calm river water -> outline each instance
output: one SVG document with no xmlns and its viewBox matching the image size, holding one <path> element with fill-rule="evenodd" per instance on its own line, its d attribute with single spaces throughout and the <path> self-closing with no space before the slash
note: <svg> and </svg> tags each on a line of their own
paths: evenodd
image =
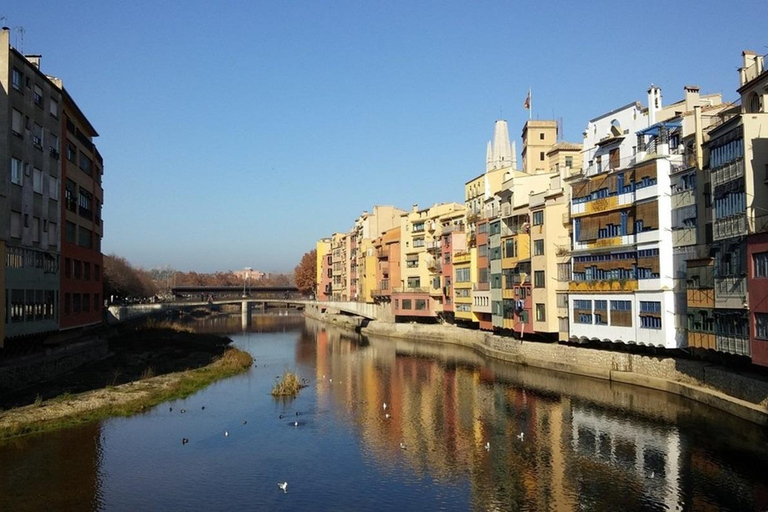
<svg viewBox="0 0 768 512">
<path fill-rule="evenodd" d="M 255 315 L 250 332 L 240 332 L 239 317 L 201 320 L 200 330 L 230 333 L 236 345 L 252 353 L 256 365 L 246 374 L 216 384 L 184 400 L 164 404 L 146 413 L 0 444 L 0 511 L 72 511 L 310 510 L 314 511 L 411 510 L 528 510 L 532 511 L 603 510 L 714 510 L 759 511 L 768 509 L 768 436 L 765 430 L 704 406 L 659 392 L 500 363 L 459 347 L 380 338 L 365 339 L 295 316 Z M 311 381 L 295 400 L 276 400 L 268 394 L 276 378 L 289 368 Z M 277 487 L 287 480 L 287 494 Z"/>
</svg>

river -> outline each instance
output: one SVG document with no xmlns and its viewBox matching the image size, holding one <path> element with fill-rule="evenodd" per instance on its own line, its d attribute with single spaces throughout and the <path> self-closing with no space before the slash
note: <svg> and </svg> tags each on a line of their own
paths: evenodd
<svg viewBox="0 0 768 512">
<path fill-rule="evenodd" d="M 256 364 L 245 374 L 215 384 L 189 398 L 167 403 L 131 418 L 117 418 L 72 429 L 11 440 L 0 444 L 0 511 L 52 511 L 331 510 L 335 511 L 388 510 L 527 510 L 531 511 L 700 510 L 762 511 L 768 509 L 768 435 L 764 429 L 705 406 L 656 391 L 512 365 L 485 358 L 466 348 L 381 338 L 364 338 L 294 315 L 254 315 L 249 332 L 241 332 L 239 315 L 198 321 L 199 330 L 229 333 L 237 346 L 251 352 Z M 274 399 L 269 391 L 285 369 L 295 370 L 310 383 L 295 399 Z M 287 493 L 278 488 L 278 482 L 288 482 Z"/>
</svg>

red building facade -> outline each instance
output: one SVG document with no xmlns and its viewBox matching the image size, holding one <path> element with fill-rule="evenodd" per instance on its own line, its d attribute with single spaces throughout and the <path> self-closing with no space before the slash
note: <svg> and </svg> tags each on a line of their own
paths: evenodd
<svg viewBox="0 0 768 512">
<path fill-rule="evenodd" d="M 101 211 L 103 199 L 102 179 L 103 171 L 103 160 L 92 139 L 99 135 L 66 90 L 62 88 L 63 106 L 61 148 L 61 190 L 62 194 L 61 209 L 61 246 L 60 325 L 62 330 L 98 324 L 102 322 L 103 286 L 103 256 L 101 250 L 101 241 L 103 234 Z"/>
</svg>

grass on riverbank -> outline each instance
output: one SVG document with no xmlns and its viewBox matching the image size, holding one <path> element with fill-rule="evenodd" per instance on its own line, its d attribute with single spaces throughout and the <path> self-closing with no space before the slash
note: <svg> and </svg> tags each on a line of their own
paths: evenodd
<svg viewBox="0 0 768 512">
<path fill-rule="evenodd" d="M 229 348 L 211 364 L 197 369 L 150 378 L 122 385 L 75 395 L 65 394 L 42 403 L 6 412 L 5 417 L 0 416 L 0 439 L 59 429 L 116 416 L 129 416 L 146 410 L 166 401 L 184 398 L 216 381 L 244 372 L 251 366 L 253 360 L 249 354 L 234 348 Z"/>
<path fill-rule="evenodd" d="M 306 387 L 306 384 L 304 384 L 297 374 L 286 370 L 280 382 L 276 383 L 272 390 L 271 394 L 274 396 L 295 396 L 299 392 L 301 388 Z"/>
</svg>

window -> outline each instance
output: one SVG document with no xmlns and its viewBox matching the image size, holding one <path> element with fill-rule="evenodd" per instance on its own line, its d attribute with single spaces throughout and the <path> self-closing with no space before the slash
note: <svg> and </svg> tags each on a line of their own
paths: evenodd
<svg viewBox="0 0 768 512">
<path fill-rule="evenodd" d="M 545 159 L 545 152 L 541 151 L 543 152 L 540 152 L 540 161 L 544 161 Z"/>
<path fill-rule="evenodd" d="M 71 305 L 71 296 L 69 293 L 65 293 L 64 296 L 64 311 L 65 315 L 70 313 Z"/>
<path fill-rule="evenodd" d="M 100 301 L 100 294 L 96 293 L 95 295 L 94 293 L 93 305 L 93 309 L 94 311 L 98 311 L 101 306 Z"/>
<path fill-rule="evenodd" d="M 456 282 L 469 282 L 470 280 L 470 268 L 457 268 L 456 271 Z"/>
<path fill-rule="evenodd" d="M 90 280 L 91 276 L 91 264 L 87 262 L 83 262 L 83 279 L 86 280 Z"/>
<path fill-rule="evenodd" d="M 544 255 L 544 240 L 542 239 L 540 240 L 535 240 L 534 243 L 534 256 Z"/>
<path fill-rule="evenodd" d="M 540 140 L 544 140 L 545 136 L 545 134 L 544 133 L 540 133 Z"/>
<path fill-rule="evenodd" d="M 12 109 L 12 133 L 20 137 L 23 135 L 24 124 L 23 121 L 23 116 L 21 112 L 15 109 Z"/>
<path fill-rule="evenodd" d="M 51 99 L 49 105 L 49 111 L 52 116 L 56 118 L 58 118 L 58 101 L 52 98 Z"/>
<path fill-rule="evenodd" d="M 81 294 L 77 293 L 72 294 L 73 300 L 73 307 L 72 309 L 73 313 L 79 313 L 81 309 Z"/>
<path fill-rule="evenodd" d="M 13 184 L 22 185 L 23 183 L 23 166 L 21 160 L 15 158 L 11 158 L 11 181 Z"/>
<path fill-rule="evenodd" d="M 544 221 L 544 212 L 542 211 L 535 211 L 537 212 L 533 212 L 533 224 L 534 226 L 539 225 L 543 225 Z"/>
<path fill-rule="evenodd" d="M 59 196 L 59 183 L 58 178 L 48 175 L 49 187 L 49 196 L 51 199 L 58 200 Z"/>
<path fill-rule="evenodd" d="M 43 106 L 43 92 L 41 87 L 37 85 L 34 85 L 33 93 L 33 97 L 35 105 L 41 107 Z"/>
<path fill-rule="evenodd" d="M 755 313 L 755 337 L 761 339 L 768 340 L 768 314 L 764 313 Z"/>
<path fill-rule="evenodd" d="M 42 148 L 43 144 L 43 127 L 35 122 L 32 127 L 32 141 L 35 147 Z"/>
<path fill-rule="evenodd" d="M 32 226 L 32 236 L 33 242 L 38 243 L 40 242 L 40 218 L 36 217 L 33 217 Z"/>
<path fill-rule="evenodd" d="M 542 322 L 546 320 L 545 307 L 545 306 L 546 305 L 537 303 L 535 306 L 535 315 L 536 321 L 540 321 Z"/>
<path fill-rule="evenodd" d="M 407 287 L 410 288 L 419 288 L 420 286 L 420 277 L 408 277 L 407 282 Z"/>
<path fill-rule="evenodd" d="M 10 236 L 13 238 L 21 238 L 21 212 L 11 211 L 10 218 Z"/>
<path fill-rule="evenodd" d="M 504 241 L 504 258 L 512 258 L 517 257 L 517 242 L 515 238 L 509 238 Z"/>
<path fill-rule="evenodd" d="M 20 70 L 14 67 L 12 73 L 12 86 L 16 91 L 22 91 L 22 74 Z"/>
<path fill-rule="evenodd" d="M 641 323 L 640 327 L 650 329 L 661 329 L 661 318 L 657 317 L 641 316 Z"/>
<path fill-rule="evenodd" d="M 761 253 L 757 253 L 753 255 L 753 277 L 762 277 L 760 278 L 768 277 L 768 252 Z"/>
<path fill-rule="evenodd" d="M 79 212 L 80 216 L 90 219 L 92 216 L 92 195 L 87 191 L 81 188 L 79 191 L 78 200 Z"/>
<path fill-rule="evenodd" d="M 76 279 L 80 279 L 82 275 L 82 262 L 79 260 L 73 260 L 73 277 Z"/>
<path fill-rule="evenodd" d="M 425 239 L 423 238 L 414 238 L 413 241 L 413 247 L 416 248 L 420 247 L 424 247 L 425 243 Z"/>
<path fill-rule="evenodd" d="M 82 309 L 85 313 L 90 311 L 90 294 L 83 294 L 82 299 Z"/>
<path fill-rule="evenodd" d="M 77 150 L 75 145 L 68 141 L 67 142 L 67 159 L 72 163 L 76 163 L 77 155 Z"/>
<path fill-rule="evenodd" d="M 68 243 L 74 244 L 76 239 L 76 226 L 73 222 L 67 221 L 65 227 L 65 241 Z"/>
<path fill-rule="evenodd" d="M 573 167 L 573 157 L 571 156 L 566 156 L 565 159 L 565 166 L 569 168 Z"/>
<path fill-rule="evenodd" d="M 415 310 L 422 311 L 426 310 L 426 300 L 424 299 L 416 299 L 415 302 Z"/>
<path fill-rule="evenodd" d="M 402 302 L 402 309 L 405 310 L 411 310 L 412 308 L 412 300 L 410 299 L 403 299 Z"/>
<path fill-rule="evenodd" d="M 65 183 L 65 205 L 66 209 L 73 212 L 77 212 L 77 202 L 76 195 L 77 185 L 71 179 L 67 179 Z"/>
<path fill-rule="evenodd" d="M 42 194 L 43 190 L 43 174 L 40 169 L 34 168 L 33 171 L 33 190 L 35 193 Z"/>
<path fill-rule="evenodd" d="M 545 272 L 543 271 L 535 271 L 534 274 L 534 287 L 539 288 L 544 287 L 545 285 Z"/>
<path fill-rule="evenodd" d="M 58 237 L 57 224 L 52 222 L 48 222 L 48 246 L 58 246 Z"/>
<path fill-rule="evenodd" d="M 54 158 L 58 160 L 59 156 L 59 139 L 58 135 L 49 132 L 48 142 L 49 142 L 50 155 Z"/>
</svg>

